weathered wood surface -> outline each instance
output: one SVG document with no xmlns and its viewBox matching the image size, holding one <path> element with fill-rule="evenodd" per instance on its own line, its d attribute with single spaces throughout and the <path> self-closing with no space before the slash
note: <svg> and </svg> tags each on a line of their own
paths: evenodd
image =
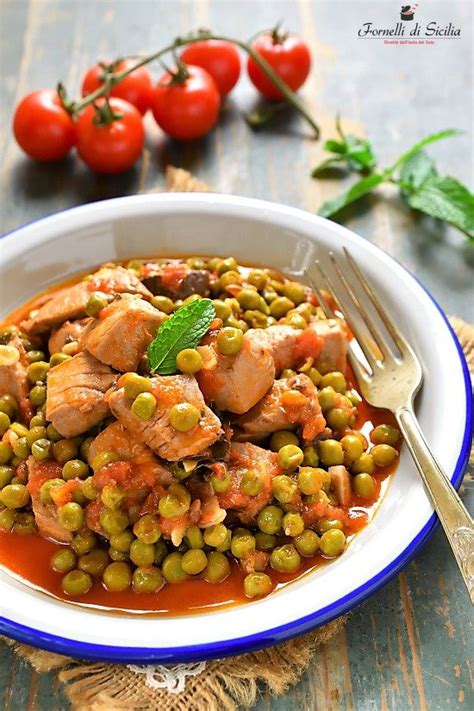
<svg viewBox="0 0 474 711">
<path fill-rule="evenodd" d="M 113 196 L 164 189 L 164 167 L 168 162 L 187 168 L 220 191 L 256 196 L 316 211 L 321 202 L 341 190 L 340 180 L 311 181 L 308 173 L 322 152 L 299 120 L 282 116 L 267 132 L 252 133 L 240 115 L 253 101 L 253 92 L 244 79 L 227 104 L 218 128 L 202 142 L 181 146 L 164 138 L 151 122 L 145 161 L 127 175 L 113 178 L 95 177 L 72 159 L 53 168 L 30 164 L 20 153 L 12 139 L 9 124 L 13 105 L 25 92 L 63 80 L 76 93 L 83 70 L 96 59 L 153 50 L 173 36 L 205 25 L 244 38 L 282 18 L 311 43 L 315 58 L 313 74 L 304 92 L 327 137 L 334 134 L 334 114 L 340 112 L 347 126 L 370 134 L 382 163 L 388 165 L 401 151 L 429 132 L 452 126 L 467 130 L 463 136 L 432 147 L 442 170 L 473 186 L 472 125 L 472 4 L 464 1 L 421 3 L 417 13 L 421 22 L 436 20 L 442 27 L 450 21 L 463 30 L 460 40 L 439 39 L 433 46 L 387 46 L 380 40 L 357 40 L 360 23 L 371 20 L 380 27 L 394 24 L 400 7 L 391 1 L 341 2 L 337 0 L 275 2 L 120 0 L 1 0 L 2 57 L 1 112 L 2 232 L 76 204 Z M 343 710 L 467 709 L 473 706 L 471 661 L 474 657 L 470 606 L 443 536 L 439 531 L 404 572 L 354 612 L 345 631 L 319 652 L 299 684 L 279 700 L 263 695 L 258 710 L 314 709 Z M 474 256 L 460 234 L 428 220 L 413 218 L 390 189 L 382 196 L 373 197 L 346 215 L 346 224 L 396 257 L 422 280 L 447 311 L 472 321 L 474 310 L 472 289 Z M 6 710 L 67 709 L 67 700 L 50 675 L 38 676 L 4 646 L 0 648 L 0 706 Z M 465 493 L 471 504 L 474 497 L 468 481 Z"/>
</svg>

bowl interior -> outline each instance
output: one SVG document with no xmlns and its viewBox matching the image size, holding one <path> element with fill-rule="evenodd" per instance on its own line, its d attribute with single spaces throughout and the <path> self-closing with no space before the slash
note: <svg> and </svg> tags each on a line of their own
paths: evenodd
<svg viewBox="0 0 474 711">
<path fill-rule="evenodd" d="M 207 255 L 234 256 L 245 262 L 271 266 L 302 279 L 318 256 L 325 265 L 329 249 L 339 256 L 344 244 L 358 260 L 393 317 L 421 358 L 425 379 L 423 390 L 417 401 L 417 413 L 428 441 L 450 477 L 459 476 L 460 460 L 466 447 L 466 414 L 468 407 L 465 378 L 459 352 L 443 317 L 422 287 L 400 266 L 380 250 L 337 225 L 291 208 L 241 198 L 207 195 L 163 195 L 118 199 L 67 211 L 17 231 L 1 242 L 2 260 L 0 275 L 2 314 L 7 313 L 48 286 L 106 261 L 148 256 Z M 81 649 L 82 656 L 146 660 L 179 660 L 218 655 L 268 644 L 321 623 L 349 608 L 395 572 L 429 530 L 432 509 L 406 450 L 380 509 L 369 526 L 358 535 L 341 558 L 265 599 L 218 612 L 171 618 L 108 615 L 58 601 L 30 588 L 4 571 L 0 572 L 0 594 L 8 631 L 18 636 L 21 625 L 41 632 L 41 641 L 35 633 L 28 641 L 73 652 Z M 70 640 L 65 647 L 54 641 L 55 637 Z"/>
</svg>

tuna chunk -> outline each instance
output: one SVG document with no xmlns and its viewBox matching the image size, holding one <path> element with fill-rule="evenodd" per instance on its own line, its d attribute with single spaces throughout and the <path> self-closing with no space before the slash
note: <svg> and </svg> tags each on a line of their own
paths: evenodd
<svg viewBox="0 0 474 711">
<path fill-rule="evenodd" d="M 239 353 L 233 356 L 225 356 L 219 353 L 214 344 L 214 337 L 211 338 L 208 348 L 212 349 L 213 357 L 205 360 L 205 365 L 197 374 L 199 385 L 207 402 L 213 402 L 219 410 L 226 410 L 240 415 L 251 409 L 265 394 L 272 385 L 275 375 L 275 369 L 272 358 L 267 348 L 259 343 L 253 336 L 255 332 L 250 331 L 244 334 L 243 346 Z"/>
<path fill-rule="evenodd" d="M 311 323 L 309 329 L 313 330 L 322 340 L 322 347 L 315 361 L 315 365 L 322 374 L 334 371 L 339 371 L 345 373 L 347 364 L 346 360 L 347 356 L 348 339 L 343 324 L 340 320 L 329 319 L 327 320 L 318 320 Z"/>
<path fill-rule="evenodd" d="M 263 437 L 275 431 L 290 429 L 297 425 L 302 428 L 303 438 L 309 441 L 313 440 L 318 434 L 324 430 L 326 423 L 321 411 L 316 388 L 308 376 L 300 373 L 288 379 L 277 380 L 265 396 L 248 412 L 237 420 L 236 425 L 241 428 L 244 434 L 253 437 Z"/>
<path fill-rule="evenodd" d="M 25 351 L 21 340 L 18 336 L 14 335 L 10 340 L 8 344 L 9 348 L 5 358 L 3 358 L 4 365 L 0 364 L 0 396 L 7 394 L 14 396 L 18 403 L 21 416 L 24 421 L 29 422 L 32 414 L 32 407 L 28 398 L 29 390 L 29 386 L 27 376 L 27 363 Z"/>
<path fill-rule="evenodd" d="M 347 507 L 350 505 L 352 492 L 351 485 L 351 478 L 349 473 L 345 466 L 341 465 L 330 466 L 328 470 L 331 478 L 331 486 L 335 493 L 339 505 L 343 507 Z"/>
<path fill-rule="evenodd" d="M 249 522 L 268 504 L 272 497 L 271 480 L 282 472 L 278 464 L 278 454 L 252 444 L 232 442 L 230 449 L 230 459 L 227 466 L 231 477 L 231 486 L 226 492 L 218 493 L 217 497 L 220 505 L 223 509 L 235 509 L 243 522 Z M 260 494 L 256 496 L 251 496 L 241 491 L 240 485 L 242 477 L 248 470 L 253 470 L 263 474 L 264 486 Z"/>
<path fill-rule="evenodd" d="M 173 299 L 184 299 L 193 294 L 198 294 L 204 297 L 210 296 L 210 275 L 208 271 L 194 270 L 184 263 L 171 262 L 165 265 L 151 264 L 144 266 L 148 273 L 143 282 L 146 287 L 155 295 L 163 295 Z"/>
<path fill-rule="evenodd" d="M 166 376 L 168 377 L 157 376 L 151 379 L 153 393 L 157 401 L 157 407 L 151 419 L 144 421 L 131 412 L 132 401 L 125 396 L 123 388 L 118 389 L 109 396 L 110 408 L 119 421 L 139 440 L 147 445 L 162 458 L 171 461 L 178 461 L 189 457 L 204 456 L 208 453 L 209 447 L 220 439 L 224 434 L 219 419 L 206 405 L 195 378 L 191 375 Z M 197 425 L 188 432 L 179 432 L 172 427 L 169 418 L 170 411 L 173 406 L 185 402 L 190 403 L 200 410 L 201 418 Z"/>
<path fill-rule="evenodd" d="M 284 325 L 275 325 L 264 329 L 250 329 L 247 333 L 248 337 L 253 341 L 269 351 L 274 362 L 276 375 L 279 375 L 285 368 L 292 368 L 295 364 L 295 358 L 294 351 L 303 331 Z"/>
<path fill-rule="evenodd" d="M 126 294 L 101 311 L 98 319 L 93 319 L 81 336 L 80 345 L 88 350 L 94 357 L 120 371 L 135 371 L 148 345 L 154 337 L 159 326 L 166 319 L 166 315 L 155 308 L 141 298 Z"/>
<path fill-rule="evenodd" d="M 28 472 L 28 482 L 27 487 L 31 496 L 33 513 L 35 517 L 35 521 L 40 534 L 45 537 L 60 542 L 69 543 L 72 539 L 73 533 L 64 528 L 60 523 L 58 519 L 57 507 L 53 502 L 46 504 L 42 503 L 40 496 L 40 491 L 42 484 L 50 479 L 57 478 L 61 478 L 61 465 L 53 461 L 36 462 L 31 455 L 27 460 Z"/>
<path fill-rule="evenodd" d="M 41 333 L 68 320 L 80 319 L 86 315 L 85 307 L 92 292 L 99 291 L 110 294 L 123 293 L 131 293 L 140 294 L 145 298 L 151 298 L 152 294 L 143 285 L 133 272 L 122 267 L 101 267 L 90 279 L 84 280 L 70 287 L 60 290 L 52 298 L 39 308 L 35 315 L 21 324 L 22 328 L 28 333 Z"/>
<path fill-rule="evenodd" d="M 104 398 L 104 394 L 112 385 L 116 377 L 115 373 L 108 367 L 84 351 L 53 368 L 48 372 L 47 385 L 46 417 L 64 437 L 73 437 L 81 434 L 100 422 L 109 412 L 109 408 Z"/>
<path fill-rule="evenodd" d="M 90 321 L 90 319 L 80 319 L 82 320 L 71 321 L 67 321 L 58 329 L 53 332 L 48 341 L 48 348 L 51 355 L 62 351 L 63 346 L 74 341 L 78 341 L 84 330 Z"/>
</svg>

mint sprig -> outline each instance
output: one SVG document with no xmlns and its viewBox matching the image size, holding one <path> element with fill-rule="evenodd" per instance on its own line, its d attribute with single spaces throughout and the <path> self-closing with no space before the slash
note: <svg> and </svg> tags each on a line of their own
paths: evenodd
<svg viewBox="0 0 474 711">
<path fill-rule="evenodd" d="M 314 169 L 312 176 L 317 178 L 325 168 L 342 163 L 348 170 L 366 174 L 363 178 L 357 182 L 346 192 L 322 205 L 319 212 L 322 216 L 331 218 L 343 209 L 369 193 L 381 183 L 390 182 L 400 188 L 401 196 L 411 208 L 452 225 L 457 228 L 469 238 L 474 240 L 474 195 L 456 179 L 450 176 L 440 176 L 434 162 L 425 151 L 424 147 L 434 142 L 460 134 L 457 130 L 449 129 L 429 135 L 417 143 L 399 157 L 392 166 L 382 170 L 377 167 L 373 151 L 368 141 L 343 134 L 338 120 L 336 125 L 341 141 L 330 140 L 325 143 L 326 150 L 334 153 Z M 352 146 L 357 146 L 357 140 L 362 141 L 354 155 Z"/>
<path fill-rule="evenodd" d="M 148 347 L 147 354 L 151 372 L 163 375 L 171 375 L 177 373 L 176 356 L 183 349 L 196 347 L 208 330 L 211 323 L 215 316 L 215 308 L 211 299 L 199 299 L 179 308 L 173 315 L 160 326 L 155 337 Z"/>
</svg>

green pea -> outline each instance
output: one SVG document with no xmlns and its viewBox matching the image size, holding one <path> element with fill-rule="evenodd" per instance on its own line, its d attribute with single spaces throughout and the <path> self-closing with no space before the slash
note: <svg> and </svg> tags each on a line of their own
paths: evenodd
<svg viewBox="0 0 474 711">
<path fill-rule="evenodd" d="M 113 549 L 122 553 L 129 553 L 132 542 L 135 540 L 131 531 L 125 530 L 117 534 L 112 535 L 110 538 L 110 544 Z"/>
<path fill-rule="evenodd" d="M 198 423 L 201 417 L 200 409 L 190 403 L 182 402 L 184 403 L 179 403 L 173 406 L 169 412 L 169 420 L 172 427 L 179 432 L 187 432 L 193 429 Z"/>
<path fill-rule="evenodd" d="M 359 473 L 353 478 L 352 483 L 353 488 L 356 494 L 360 497 L 364 499 L 372 499 L 375 494 L 375 481 L 371 475 L 367 473 Z"/>
<path fill-rule="evenodd" d="M 230 472 L 226 470 L 224 476 L 217 476 L 216 474 L 212 474 L 210 478 L 210 482 L 212 486 L 214 492 L 219 493 L 223 493 L 229 490 L 231 486 L 232 482 L 232 478 Z"/>
<path fill-rule="evenodd" d="M 379 425 L 372 430 L 370 437 L 373 443 L 377 445 L 382 444 L 394 446 L 398 442 L 400 435 L 399 430 L 387 424 L 383 424 Z"/>
<path fill-rule="evenodd" d="M 161 295 L 156 295 L 151 300 L 151 304 L 156 308 L 166 314 L 171 314 L 172 310 L 173 312 L 174 305 L 173 301 L 169 298 Z"/>
<path fill-rule="evenodd" d="M 129 565 L 124 562 L 111 562 L 105 569 L 102 575 L 103 583 L 107 590 L 115 592 L 122 592 L 126 590 L 130 587 L 132 580 L 132 574 Z"/>
<path fill-rule="evenodd" d="M 182 558 L 181 564 L 184 572 L 189 575 L 196 575 L 202 572 L 206 568 L 208 561 L 206 554 L 202 549 L 192 549 L 185 552 Z"/>
<path fill-rule="evenodd" d="M 220 319 L 225 322 L 231 315 L 232 311 L 230 305 L 224 301 L 216 298 L 213 302 L 216 313 L 216 317 Z"/>
<path fill-rule="evenodd" d="M 43 351 L 39 350 L 30 350 L 26 355 L 27 361 L 30 363 L 45 361 L 45 355 Z"/>
<path fill-rule="evenodd" d="M 61 525 L 68 531 L 78 531 L 84 525 L 84 513 L 82 507 L 78 504 L 74 502 L 69 502 L 58 508 L 58 518 Z"/>
<path fill-rule="evenodd" d="M 123 488 L 113 483 L 108 483 L 110 484 L 105 485 L 101 493 L 101 500 L 104 505 L 111 509 L 115 509 L 119 508 L 125 497 L 125 492 Z"/>
<path fill-rule="evenodd" d="M 235 355 L 242 349 L 243 343 L 243 335 L 241 330 L 229 327 L 224 327 L 219 333 L 216 340 L 216 344 L 219 352 L 226 356 Z"/>
<path fill-rule="evenodd" d="M 0 502 L 9 509 L 17 509 L 26 506 L 30 500 L 30 495 L 25 485 L 17 483 L 9 484 L 3 488 L 0 494 Z"/>
<path fill-rule="evenodd" d="M 225 554 L 217 551 L 211 551 L 208 556 L 208 562 L 203 572 L 203 576 L 206 581 L 212 583 L 219 583 L 226 579 L 230 573 L 230 564 L 228 559 Z"/>
<path fill-rule="evenodd" d="M 11 447 L 8 443 L 4 442 L 0 442 L 0 464 L 7 464 L 13 456 L 13 451 Z"/>
<path fill-rule="evenodd" d="M 85 530 L 84 532 L 76 534 L 73 538 L 70 545 L 74 552 L 78 555 L 82 555 L 90 552 L 96 546 L 97 540 L 95 535 L 91 531 Z"/>
<path fill-rule="evenodd" d="M 8 415 L 11 420 L 19 409 L 17 401 L 15 397 L 9 394 L 4 394 L 0 399 L 0 411 Z"/>
<path fill-rule="evenodd" d="M 11 431 L 15 433 L 19 438 L 26 437 L 29 431 L 27 427 L 18 422 L 13 422 L 10 427 Z"/>
<path fill-rule="evenodd" d="M 13 454 L 20 459 L 23 460 L 27 459 L 30 453 L 30 448 L 27 441 L 26 437 L 21 437 L 12 443 Z"/>
<path fill-rule="evenodd" d="M 285 475 L 280 475 L 272 478 L 272 488 L 273 496 L 281 503 L 285 504 L 291 501 L 296 493 L 297 489 L 297 482 Z"/>
<path fill-rule="evenodd" d="M 363 445 L 360 439 L 357 435 L 351 434 L 346 434 L 340 441 L 344 451 L 344 464 L 350 464 L 360 457 L 364 450 Z"/>
<path fill-rule="evenodd" d="M 343 525 L 340 520 L 336 519 L 323 518 L 319 521 L 317 525 L 317 529 L 319 533 L 323 533 L 327 531 L 336 529 L 343 530 Z"/>
<path fill-rule="evenodd" d="M 139 394 L 151 391 L 151 383 L 149 379 L 131 372 L 125 374 L 120 381 L 123 386 L 125 396 L 130 399 L 135 399 Z"/>
<path fill-rule="evenodd" d="M 203 535 L 201 531 L 197 525 L 191 525 L 186 531 L 185 537 L 185 541 L 188 546 L 193 549 L 200 549 L 204 547 L 204 540 Z"/>
<path fill-rule="evenodd" d="M 299 535 L 303 532 L 304 528 L 304 523 L 303 519 L 299 513 L 293 512 L 289 512 L 284 515 L 282 522 L 282 525 L 285 535 L 292 537 Z"/>
<path fill-rule="evenodd" d="M 10 483 L 14 475 L 14 471 L 12 467 L 5 465 L 0 465 L 0 489 L 2 489 Z"/>
<path fill-rule="evenodd" d="M 318 467 L 319 462 L 319 458 L 316 450 L 314 446 L 307 446 L 303 451 L 304 456 L 303 459 L 303 465 L 310 467 Z"/>
<path fill-rule="evenodd" d="M 352 414 L 346 410 L 341 408 L 333 408 L 327 413 L 326 418 L 327 423 L 330 428 L 336 431 L 341 431 L 350 424 L 352 418 Z"/>
<path fill-rule="evenodd" d="M 153 544 L 146 543 L 141 540 L 134 540 L 131 545 L 129 554 L 130 558 L 135 565 L 145 567 L 150 565 L 154 562 L 155 554 L 155 550 Z"/>
<path fill-rule="evenodd" d="M 50 368 L 53 368 L 71 359 L 71 355 L 63 353 L 56 353 L 51 356 L 49 366 L 50 364 Z"/>
<path fill-rule="evenodd" d="M 262 296 L 255 290 L 248 288 L 243 288 L 238 294 L 236 298 L 242 308 L 245 310 L 251 309 L 252 310 L 256 309 L 257 310 L 262 306 L 262 302 L 266 305 Z"/>
<path fill-rule="evenodd" d="M 25 436 L 28 444 L 31 449 L 34 442 L 40 439 L 46 438 L 46 428 L 43 426 L 39 426 L 31 427 L 30 425 L 30 429 Z"/>
<path fill-rule="evenodd" d="M 133 573 L 132 578 L 132 585 L 134 592 L 143 594 L 150 593 L 155 593 L 159 591 L 164 584 L 164 579 L 159 569 L 153 566 L 149 566 L 145 567 L 137 567 Z"/>
<path fill-rule="evenodd" d="M 113 462 L 118 461 L 120 457 L 116 452 L 108 451 L 103 451 L 99 453 L 92 459 L 91 466 L 95 474 L 103 467 Z"/>
<path fill-rule="evenodd" d="M 285 316 L 295 305 L 293 301 L 284 296 L 279 296 L 272 300 L 269 307 L 270 313 L 274 318 L 279 319 Z"/>
<path fill-rule="evenodd" d="M 109 563 L 109 557 L 106 551 L 100 548 L 96 548 L 87 553 L 80 555 L 78 562 L 79 569 L 94 577 L 99 577 L 102 575 Z"/>
<path fill-rule="evenodd" d="M 251 328 L 265 328 L 269 325 L 268 321 L 267 316 L 259 311 L 253 310 L 247 310 L 244 314 L 244 318 Z"/>
<path fill-rule="evenodd" d="M 262 509 L 258 515 L 257 522 L 260 531 L 267 534 L 275 534 L 279 532 L 281 528 L 283 516 L 282 510 L 276 506 L 270 505 Z"/>
<path fill-rule="evenodd" d="M 160 565 L 168 553 L 168 549 L 166 544 L 162 537 L 160 538 L 155 545 L 155 564 Z"/>
<path fill-rule="evenodd" d="M 162 572 L 164 577 L 167 582 L 172 584 L 181 582 L 187 579 L 187 575 L 182 566 L 183 553 L 174 552 L 167 555 L 162 562 Z"/>
<path fill-rule="evenodd" d="M 231 542 L 231 550 L 232 554 L 237 558 L 245 558 L 247 555 L 255 550 L 256 544 L 255 538 L 250 532 L 246 532 L 239 535 L 233 535 Z"/>
<path fill-rule="evenodd" d="M 306 300 L 306 291 L 305 287 L 301 284 L 297 282 L 286 282 L 283 287 L 283 294 L 295 304 L 300 304 Z"/>
<path fill-rule="evenodd" d="M 240 274 L 236 271 L 231 270 L 222 275 L 218 281 L 216 286 L 220 291 L 224 291 L 227 287 L 236 285 L 240 285 L 242 282 L 242 278 Z"/>
<path fill-rule="evenodd" d="M 285 320 L 285 324 L 293 328 L 303 330 L 307 327 L 307 323 L 303 316 L 297 313 L 291 313 L 286 316 Z"/>
<path fill-rule="evenodd" d="M 321 536 L 320 543 L 320 549 L 325 556 L 334 557 L 338 556 L 343 551 L 346 542 L 346 538 L 343 531 L 335 528 L 327 531 Z"/>
<path fill-rule="evenodd" d="M 38 411 L 37 414 L 32 417 L 30 421 L 30 430 L 34 428 L 39 426 L 43 426 L 46 427 L 46 421 L 44 413 L 42 411 Z"/>
<path fill-rule="evenodd" d="M 49 362 L 41 361 L 30 363 L 27 369 L 27 376 L 31 383 L 46 382 L 48 372 L 50 368 Z"/>
<path fill-rule="evenodd" d="M 91 444 L 94 438 L 92 437 L 87 437 L 81 444 L 79 448 L 80 455 L 83 460 L 87 461 L 88 459 L 88 455 L 90 447 Z"/>
<path fill-rule="evenodd" d="M 68 461 L 63 465 L 62 472 L 63 477 L 66 481 L 71 480 L 76 478 L 83 479 L 88 476 L 89 468 L 87 464 L 83 461 L 79 459 L 73 459 Z"/>
<path fill-rule="evenodd" d="M 387 466 L 391 464 L 396 460 L 399 455 L 397 450 L 393 447 L 387 444 L 377 444 L 372 448 L 370 453 L 376 466 L 379 467 Z"/>
<path fill-rule="evenodd" d="M 263 490 L 266 478 L 264 473 L 254 470 L 248 470 L 243 475 L 240 482 L 240 490 L 245 494 L 249 496 L 258 496 Z"/>
<path fill-rule="evenodd" d="M 231 316 L 227 320 L 225 324 L 226 327 L 231 327 L 240 331 L 244 333 L 249 329 L 248 324 L 243 320 L 235 318 Z"/>
<path fill-rule="evenodd" d="M 199 371 L 203 365 L 203 360 L 201 354 L 193 348 L 182 349 L 177 355 L 176 360 L 177 367 L 184 373 L 193 374 Z"/>
<path fill-rule="evenodd" d="M 343 394 L 347 389 L 347 383 L 343 373 L 336 371 L 330 372 L 323 375 L 321 382 L 321 388 L 331 387 L 337 392 Z"/>
<path fill-rule="evenodd" d="M 315 555 L 319 548 L 320 538 L 313 530 L 305 529 L 294 539 L 294 544 L 297 550 L 302 556 L 307 557 Z"/>
<path fill-rule="evenodd" d="M 273 432 L 270 441 L 270 447 L 272 451 L 277 452 L 282 448 L 287 445 L 293 445 L 297 446 L 299 444 L 299 440 L 297 436 L 292 432 L 284 430 Z"/>
<path fill-rule="evenodd" d="M 127 514 L 124 511 L 105 508 L 100 515 L 100 522 L 102 527 L 107 533 L 112 534 L 120 533 L 128 526 L 129 522 Z"/>
<path fill-rule="evenodd" d="M 64 480 L 58 478 L 54 478 L 46 481 L 41 485 L 40 490 L 40 499 L 43 504 L 49 504 L 53 502 L 51 495 L 51 490 L 55 488 L 60 487 L 64 485 Z"/>
<path fill-rule="evenodd" d="M 364 452 L 350 465 L 350 469 L 353 474 L 363 473 L 367 473 L 372 474 L 374 470 L 375 466 L 373 458 L 369 453 Z"/>
<path fill-rule="evenodd" d="M 266 596 L 273 590 L 273 584 L 271 578 L 266 574 L 262 572 L 254 572 L 247 575 L 244 580 L 244 587 L 245 595 L 250 598 Z"/>
<path fill-rule="evenodd" d="M 86 594 L 90 590 L 93 581 L 90 575 L 80 570 L 72 570 L 66 574 L 62 581 L 62 588 L 65 593 L 71 596 L 78 596 Z"/>
<path fill-rule="evenodd" d="M 224 524 L 220 523 L 209 527 L 205 529 L 203 535 L 205 544 L 212 547 L 217 548 L 225 544 L 228 537 L 228 530 Z"/>
<path fill-rule="evenodd" d="M 276 548 L 271 552 L 270 563 L 271 567 L 278 572 L 287 573 L 295 572 L 301 566 L 301 557 L 293 544 L 286 544 Z"/>
<path fill-rule="evenodd" d="M 344 454 L 342 446 L 339 441 L 332 439 L 327 439 L 319 442 L 319 456 L 320 460 L 324 466 L 342 465 L 344 458 Z"/>
<path fill-rule="evenodd" d="M 278 455 L 278 460 L 281 467 L 285 470 L 293 470 L 297 468 L 303 461 L 304 456 L 303 452 L 301 448 L 297 446 L 289 444 L 284 446 L 279 450 Z"/>
<path fill-rule="evenodd" d="M 141 392 L 135 399 L 131 407 L 131 410 L 134 415 L 144 421 L 151 419 L 155 413 L 157 404 L 155 396 L 149 392 Z"/>
<path fill-rule="evenodd" d="M 91 501 L 95 499 L 97 495 L 97 491 L 94 485 L 93 481 L 93 477 L 89 477 L 81 483 L 81 490 L 84 496 L 87 500 Z"/>
<path fill-rule="evenodd" d="M 55 427 L 51 424 L 50 423 L 47 427 L 47 435 L 48 439 L 54 442 L 56 442 L 62 440 L 62 436 Z"/>
<path fill-rule="evenodd" d="M 298 486 L 301 492 L 306 495 L 311 495 L 316 493 L 322 488 L 323 480 L 320 468 L 314 467 L 310 467 L 306 466 L 301 468 L 298 474 Z"/>
<path fill-rule="evenodd" d="M 29 399 L 32 404 L 38 407 L 42 406 L 46 400 L 46 387 L 43 385 L 35 385 L 30 391 L 29 395 Z"/>
<path fill-rule="evenodd" d="M 63 439 L 53 443 L 51 448 L 52 454 L 54 458 L 58 463 L 63 464 L 70 460 L 77 458 L 78 453 L 78 449 L 77 445 L 73 439 Z"/>
<path fill-rule="evenodd" d="M 225 273 L 225 272 L 234 271 L 238 270 L 238 264 L 237 260 L 233 257 L 229 257 L 220 261 L 217 267 L 217 273 L 219 276 Z"/>
<path fill-rule="evenodd" d="M 252 269 L 249 273 L 247 277 L 248 283 L 254 285 L 257 289 L 262 290 L 266 285 L 268 281 L 268 277 L 266 273 L 261 269 Z"/>
<path fill-rule="evenodd" d="M 50 457 L 51 451 L 51 447 L 52 443 L 47 439 L 42 438 L 33 442 L 31 448 L 31 452 L 33 456 L 36 461 L 42 461 Z"/>
<path fill-rule="evenodd" d="M 189 493 L 182 485 L 176 484 L 171 484 L 167 494 L 160 499 L 158 507 L 161 515 L 166 518 L 173 518 L 181 515 L 188 510 L 191 502 L 191 498 Z"/>
<path fill-rule="evenodd" d="M 146 544 L 153 544 L 157 542 L 161 536 L 161 532 L 158 519 L 157 517 L 151 514 L 145 514 L 134 524 L 133 531 L 135 535 L 139 539 Z"/>
<path fill-rule="evenodd" d="M 75 567 L 76 563 L 76 555 L 71 548 L 65 548 L 55 552 L 51 558 L 51 566 L 55 572 L 62 573 L 67 573 Z"/>
<path fill-rule="evenodd" d="M 331 387 L 325 387 L 318 392 L 318 398 L 323 414 L 329 410 L 335 406 L 337 398 L 336 391 Z"/>
<path fill-rule="evenodd" d="M 10 532 L 13 528 L 15 522 L 16 514 L 15 510 L 6 508 L 0 510 L 0 530 L 7 531 L 5 532 Z"/>
<path fill-rule="evenodd" d="M 271 551 L 275 547 L 277 539 L 275 535 L 265 533 L 261 531 L 255 532 L 256 549 L 260 551 Z"/>
<path fill-rule="evenodd" d="M 0 436 L 2 436 L 9 428 L 11 424 L 11 422 L 10 418 L 6 413 L 2 412 L 0 412 Z"/>
<path fill-rule="evenodd" d="M 97 317 L 100 311 L 108 305 L 108 299 L 103 293 L 99 292 L 93 292 L 89 298 L 85 307 L 86 314 L 91 317 Z"/>
</svg>

